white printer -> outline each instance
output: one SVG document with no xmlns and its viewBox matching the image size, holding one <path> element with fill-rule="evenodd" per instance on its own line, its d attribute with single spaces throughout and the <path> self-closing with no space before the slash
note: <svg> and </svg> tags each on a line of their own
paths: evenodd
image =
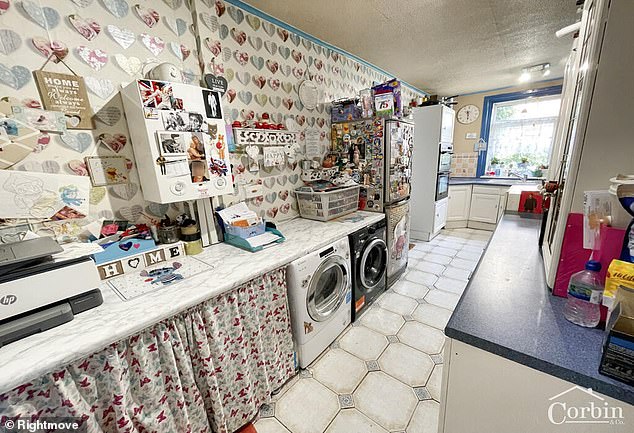
<svg viewBox="0 0 634 433">
<path fill-rule="evenodd" d="M 74 315 L 95 307 L 101 304 L 103 300 L 99 289 L 100 281 L 96 267 L 92 259 L 88 256 L 70 259 L 55 259 L 54 255 L 64 250 L 52 238 L 44 237 L 8 244 L 0 244 L 0 347 L 14 341 L 72 320 Z"/>
</svg>

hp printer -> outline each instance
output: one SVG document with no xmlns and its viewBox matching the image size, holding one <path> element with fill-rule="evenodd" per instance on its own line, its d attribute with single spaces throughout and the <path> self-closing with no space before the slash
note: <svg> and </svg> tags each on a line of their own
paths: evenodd
<svg viewBox="0 0 634 433">
<path fill-rule="evenodd" d="M 72 320 L 74 315 L 102 304 L 103 300 L 99 289 L 100 279 L 94 262 L 89 256 L 67 259 L 55 259 L 54 255 L 63 251 L 56 241 L 48 237 L 34 239 L 0 245 L 0 347 L 38 332 L 46 330 Z"/>
</svg>

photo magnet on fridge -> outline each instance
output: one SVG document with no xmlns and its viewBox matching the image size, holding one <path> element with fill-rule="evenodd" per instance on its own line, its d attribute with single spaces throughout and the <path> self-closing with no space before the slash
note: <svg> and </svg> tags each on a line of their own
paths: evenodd
<svg viewBox="0 0 634 433">
<path fill-rule="evenodd" d="M 187 155 L 187 146 L 189 142 L 190 134 L 173 132 L 157 132 L 161 155 L 166 156 L 183 156 Z"/>
<path fill-rule="evenodd" d="M 207 118 L 219 119 L 222 118 L 222 114 L 220 102 L 220 96 L 218 92 L 210 91 L 212 90 L 203 89 L 202 91 L 206 114 Z"/>
</svg>

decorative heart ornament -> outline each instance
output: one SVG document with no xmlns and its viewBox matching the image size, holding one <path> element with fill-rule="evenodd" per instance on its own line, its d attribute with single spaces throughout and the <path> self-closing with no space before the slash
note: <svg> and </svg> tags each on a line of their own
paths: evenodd
<svg viewBox="0 0 634 433">
<path fill-rule="evenodd" d="M 170 48 L 173 54 L 182 61 L 186 60 L 189 56 L 191 54 L 191 50 L 189 48 L 182 44 L 178 44 L 177 42 L 170 42 Z"/>
<path fill-rule="evenodd" d="M 127 57 L 121 54 L 116 54 L 114 57 L 119 67 L 129 75 L 133 77 L 139 75 L 141 72 L 142 66 L 143 64 L 141 60 L 135 57 Z"/>
<path fill-rule="evenodd" d="M 112 126 L 118 122 L 121 118 L 122 114 L 121 110 L 115 106 L 106 106 L 98 110 L 95 114 L 95 116 L 98 120 L 107 125 Z"/>
<path fill-rule="evenodd" d="M 12 53 L 20 47 L 22 43 L 22 39 L 19 34 L 12 30 L 8 29 L 0 29 L 0 53 L 7 55 Z"/>
<path fill-rule="evenodd" d="M 164 50 L 165 44 L 164 40 L 157 36 L 152 36 L 146 33 L 140 35 L 143 44 L 153 55 L 157 56 Z"/>
<path fill-rule="evenodd" d="M 105 8 L 113 15 L 118 18 L 123 18 L 128 14 L 129 10 L 129 6 L 125 0 L 101 0 Z"/>
<path fill-rule="evenodd" d="M 84 46 L 79 46 L 76 50 L 80 58 L 93 69 L 97 71 L 101 69 L 107 64 L 108 60 L 108 56 L 106 52 L 99 49 L 94 49 Z"/>
<path fill-rule="evenodd" d="M 69 148 L 77 152 L 82 153 L 86 151 L 90 147 L 92 143 L 92 137 L 90 134 L 83 132 L 75 134 L 73 133 L 66 133 L 61 135 L 60 138 L 63 144 Z"/>
<path fill-rule="evenodd" d="M 71 14 L 68 18 L 72 26 L 85 38 L 90 41 L 97 37 L 101 30 L 101 26 L 94 19 L 90 18 L 83 18 L 76 14 Z"/>
<path fill-rule="evenodd" d="M 0 64 L 0 83 L 4 84 L 13 88 L 17 90 L 21 88 L 29 82 L 31 78 L 31 73 L 29 69 L 23 66 L 16 65 L 10 68 L 3 64 Z"/>
<path fill-rule="evenodd" d="M 118 153 L 123 149 L 127 142 L 127 137 L 124 135 L 119 133 L 115 134 L 104 133 L 97 136 L 97 142 L 105 146 L 116 153 Z"/>
<path fill-rule="evenodd" d="M 149 8 L 144 8 L 139 3 L 134 6 L 135 11 L 139 17 L 147 26 L 151 28 L 155 26 L 160 20 L 160 16 L 156 10 Z"/>
<path fill-rule="evenodd" d="M 103 78 L 99 78 L 88 76 L 83 78 L 89 90 L 94 94 L 102 99 L 107 99 L 115 91 L 115 87 L 112 81 L 108 79 Z"/>
<path fill-rule="evenodd" d="M 133 198 L 137 194 L 139 187 L 136 183 L 129 183 L 127 184 L 113 185 L 110 189 L 111 194 L 118 198 L 125 200 L 129 200 Z"/>
<path fill-rule="evenodd" d="M 93 187 L 90 189 L 89 196 L 89 203 L 92 205 L 96 205 L 100 203 L 105 197 L 107 191 L 105 187 Z"/>
<path fill-rule="evenodd" d="M 53 29 L 60 23 L 60 15 L 56 10 L 49 7 L 41 7 L 36 2 L 29 0 L 23 0 L 21 3 L 22 8 L 28 17 L 43 28 L 49 30 Z"/>
<path fill-rule="evenodd" d="M 118 43 L 122 48 L 126 49 L 130 47 L 135 41 L 136 37 L 135 33 L 130 30 L 124 28 L 120 28 L 114 25 L 108 25 L 106 28 L 108 32 L 114 41 Z"/>
</svg>

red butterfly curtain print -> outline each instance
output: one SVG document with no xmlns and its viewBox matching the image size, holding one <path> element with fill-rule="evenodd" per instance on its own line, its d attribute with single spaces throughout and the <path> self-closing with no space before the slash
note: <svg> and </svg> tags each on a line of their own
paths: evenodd
<svg viewBox="0 0 634 433">
<path fill-rule="evenodd" d="M 236 431 L 255 416 L 261 404 L 267 402 L 271 393 L 294 375 L 293 350 L 286 296 L 285 269 L 280 269 L 255 279 L 236 289 L 221 295 L 89 356 L 0 395 L 0 424 L 9 419 L 26 416 L 35 420 L 45 416 L 78 417 L 88 426 L 88 431 L 121 432 L 139 431 L 174 432 L 208 432 L 227 433 Z"/>
</svg>

